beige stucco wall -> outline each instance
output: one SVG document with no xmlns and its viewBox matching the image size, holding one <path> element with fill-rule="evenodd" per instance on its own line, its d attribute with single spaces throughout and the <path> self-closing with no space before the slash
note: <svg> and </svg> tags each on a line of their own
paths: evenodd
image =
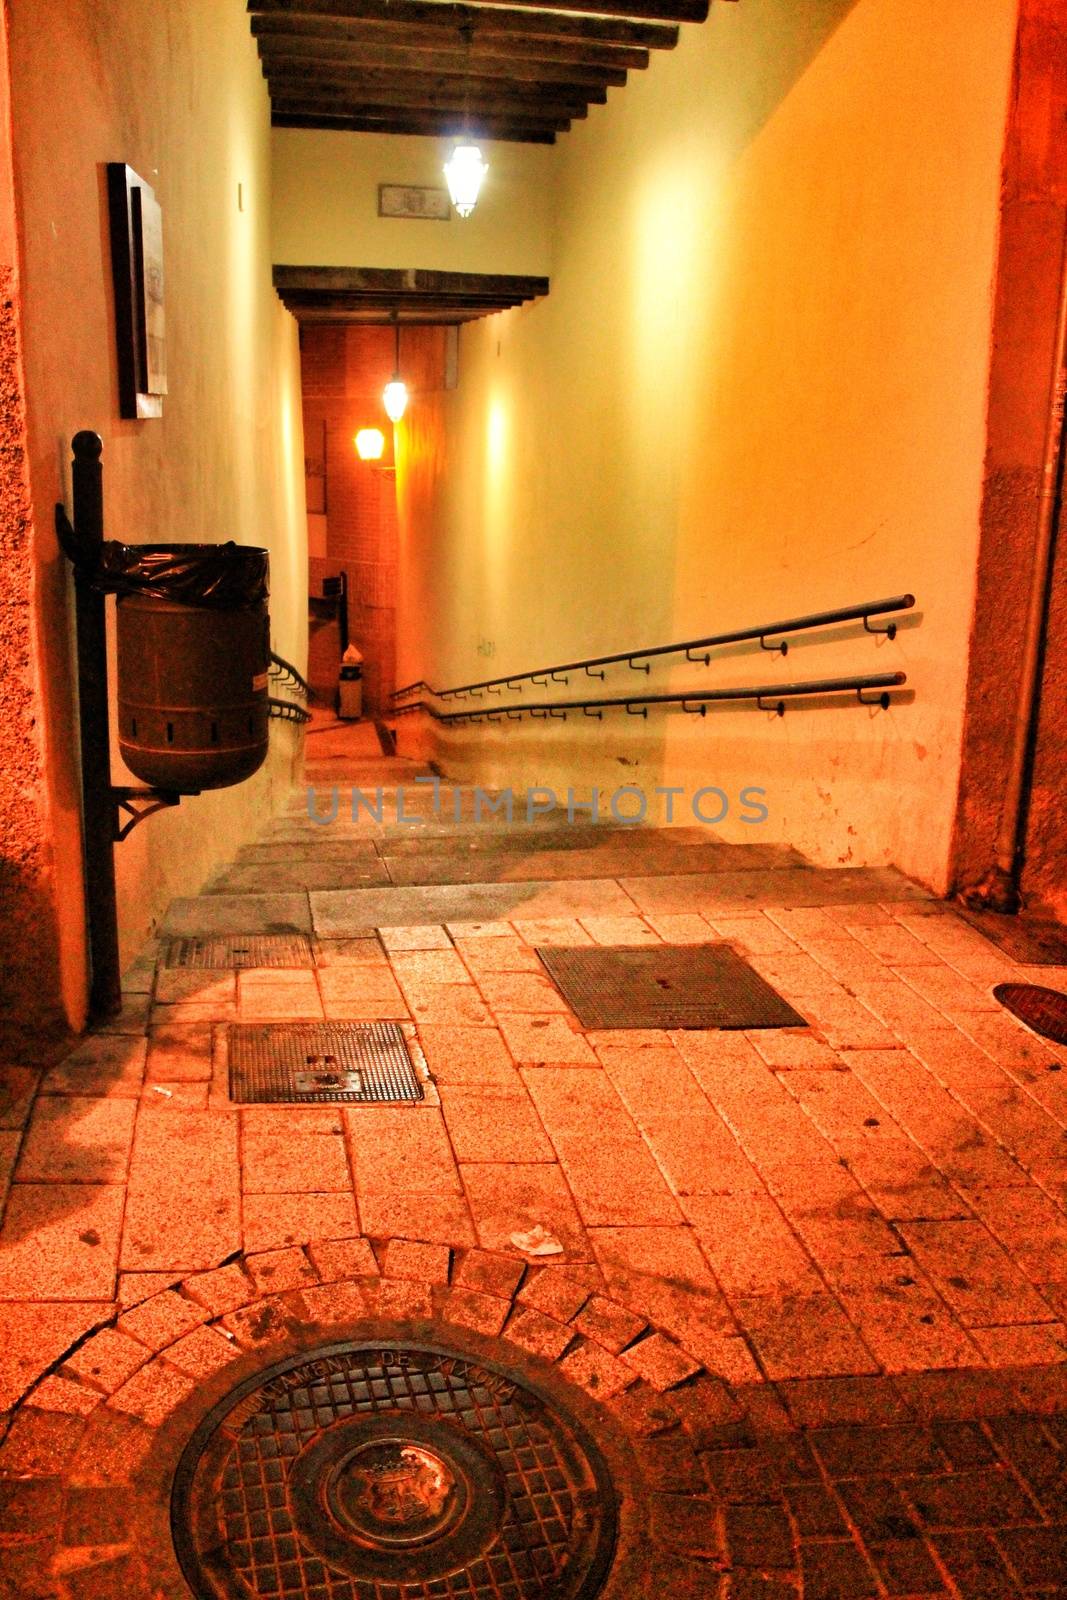
<svg viewBox="0 0 1067 1600">
<path fill-rule="evenodd" d="M 287 264 L 353 267 L 400 268 L 545 276 L 551 269 L 551 202 L 554 147 L 485 140 L 480 145 L 489 168 L 476 211 L 470 218 L 443 222 L 378 217 L 378 185 L 382 183 L 445 187 L 442 167 L 452 145 L 448 140 L 425 137 L 364 134 L 326 130 L 274 129 L 274 261 Z"/>
<path fill-rule="evenodd" d="M 11 9 L 11 53 L 16 180 L 21 217 L 23 314 L 37 582 L 36 614 L 53 824 L 54 892 L 61 914 L 64 1002 L 71 1022 L 81 1022 L 85 992 L 77 771 L 71 689 L 69 577 L 52 532 L 52 504 L 68 494 L 69 439 L 83 427 L 103 436 L 107 533 L 134 542 L 228 539 L 270 547 L 273 633 L 278 650 L 300 665 L 306 646 L 306 579 L 299 365 L 296 327 L 273 293 L 270 277 L 270 137 L 268 101 L 242 0 L 168 0 L 166 7 L 135 0 L 29 0 Z M 260 823 L 289 784 L 296 746 L 292 729 L 273 726 L 269 765 L 244 786 L 185 801 L 177 811 L 153 817 L 117 849 L 122 944 L 127 957 L 138 948 L 173 895 L 192 892 Z M 154 186 L 163 211 L 169 386 L 162 421 L 120 421 L 118 414 L 104 166 L 124 160 Z M 129 782 L 115 754 L 115 778 Z"/>
<path fill-rule="evenodd" d="M 698 635 L 914 590 L 918 614 L 891 645 L 853 630 L 793 647 L 787 660 L 739 650 L 712 667 L 662 667 L 648 680 L 616 669 L 603 689 L 700 687 L 905 669 L 912 698 L 884 714 L 858 708 L 790 710 L 782 720 L 745 709 L 686 719 L 680 715 L 509 725 L 437 741 L 446 770 L 504 782 L 719 785 L 732 797 L 746 784 L 765 788 L 771 819 L 758 829 L 728 817 L 727 836 L 788 839 L 820 862 L 894 862 L 934 886 L 944 885 L 958 766 L 969 623 L 973 605 L 1000 167 L 1016 14 L 1015 0 L 916 8 L 909 0 L 834 0 L 804 8 L 787 0 L 750 0 L 722 7 L 558 145 L 551 295 L 544 301 L 462 329 L 459 390 L 409 412 L 399 441 L 403 515 L 399 681 L 457 682 L 592 653 Z"/>
</svg>

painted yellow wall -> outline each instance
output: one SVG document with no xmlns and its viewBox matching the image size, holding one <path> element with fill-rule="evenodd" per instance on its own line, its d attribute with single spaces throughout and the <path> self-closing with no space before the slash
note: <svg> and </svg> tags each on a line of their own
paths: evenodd
<svg viewBox="0 0 1067 1600">
<path fill-rule="evenodd" d="M 442 167 L 450 148 L 450 141 L 433 138 L 277 128 L 274 132 L 274 261 L 287 264 L 439 270 L 546 276 L 550 270 L 553 147 L 486 140 L 480 145 L 489 168 L 477 209 L 470 218 L 445 221 L 383 219 L 377 216 L 379 183 L 445 187 Z"/>
<path fill-rule="evenodd" d="M 786 662 L 746 648 L 720 657 L 715 666 L 661 666 L 648 680 L 616 668 L 603 689 L 700 687 L 905 669 L 912 700 L 880 714 L 859 708 L 790 710 L 782 721 L 753 710 L 557 723 L 441 736 L 437 751 L 447 770 L 508 783 L 721 785 L 735 804 L 721 831 L 731 838 L 788 839 L 820 862 L 894 863 L 934 886 L 944 885 L 955 789 L 976 556 L 1000 167 L 1016 14 L 1015 0 L 916 7 L 907 0 L 830 0 L 805 8 L 786 0 L 723 5 L 559 143 L 551 294 L 546 300 L 462 329 L 459 390 L 408 414 L 402 436 L 401 681 L 458 682 L 593 653 L 710 633 L 913 590 L 919 600 L 914 625 L 878 645 L 857 627 L 794 645 Z M 765 788 L 771 819 L 759 829 L 736 821 L 736 794 L 746 784 Z"/>
<path fill-rule="evenodd" d="M 81 427 L 96 430 L 104 441 L 106 533 L 131 542 L 235 540 L 270 548 L 273 635 L 280 652 L 300 665 L 306 649 L 306 547 L 297 330 L 270 286 L 270 109 L 242 0 L 169 0 L 165 7 L 134 0 L 28 0 L 10 11 L 15 163 L 21 215 L 23 314 L 37 560 L 37 623 L 46 679 L 45 718 L 51 780 L 56 897 L 62 913 L 65 1005 L 72 1022 L 81 1022 L 85 992 L 77 774 L 71 692 L 69 576 L 52 534 L 52 504 L 69 493 L 69 440 Z M 121 939 L 127 958 L 140 946 L 173 895 L 195 893 L 208 874 L 260 825 L 289 783 L 297 746 L 292 729 L 273 724 L 269 765 L 243 786 L 184 801 L 179 810 L 146 821 L 118 850 Z M 163 211 L 169 392 L 161 421 L 119 421 L 104 170 L 107 161 L 126 161 L 154 186 Z M 116 781 L 127 781 L 115 756 Z"/>
</svg>

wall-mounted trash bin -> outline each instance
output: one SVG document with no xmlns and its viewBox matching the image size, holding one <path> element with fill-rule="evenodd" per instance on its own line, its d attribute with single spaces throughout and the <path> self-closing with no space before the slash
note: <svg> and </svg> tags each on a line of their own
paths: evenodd
<svg viewBox="0 0 1067 1600">
<path fill-rule="evenodd" d="M 118 693 L 119 749 L 129 770 L 151 786 L 181 794 L 239 784 L 258 770 L 268 753 L 268 678 L 270 631 L 268 612 L 268 555 L 265 550 L 231 544 L 129 546 L 107 543 L 98 582 L 117 595 Z"/>
</svg>

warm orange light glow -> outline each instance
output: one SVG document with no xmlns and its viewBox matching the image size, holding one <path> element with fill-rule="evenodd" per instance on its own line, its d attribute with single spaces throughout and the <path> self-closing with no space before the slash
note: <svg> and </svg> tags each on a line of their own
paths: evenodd
<svg viewBox="0 0 1067 1600">
<path fill-rule="evenodd" d="M 355 436 L 355 443 L 357 452 L 361 460 L 377 460 L 382 457 L 385 443 L 383 432 L 377 428 L 365 428 L 358 431 Z"/>
</svg>

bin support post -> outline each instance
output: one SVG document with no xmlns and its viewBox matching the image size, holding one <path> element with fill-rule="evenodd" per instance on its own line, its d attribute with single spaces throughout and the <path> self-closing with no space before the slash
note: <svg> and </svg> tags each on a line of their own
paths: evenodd
<svg viewBox="0 0 1067 1600">
<path fill-rule="evenodd" d="M 114 862 L 115 806 L 111 777 L 105 596 L 95 592 L 75 566 L 75 594 L 85 889 L 91 974 L 90 991 L 90 1019 L 113 1016 L 121 1008 L 121 992 L 115 866 Z M 96 565 L 103 540 L 102 443 L 97 433 L 82 430 L 73 438 L 72 495 L 74 533 L 89 570 Z"/>
</svg>

